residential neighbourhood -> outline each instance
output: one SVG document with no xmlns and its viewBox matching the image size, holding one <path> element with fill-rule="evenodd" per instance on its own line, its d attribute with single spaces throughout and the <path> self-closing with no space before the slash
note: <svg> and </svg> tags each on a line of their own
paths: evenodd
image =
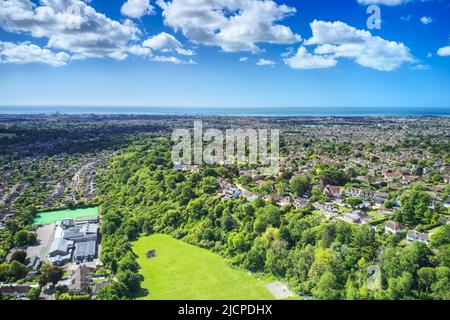
<svg viewBox="0 0 450 320">
<path fill-rule="evenodd" d="M 279 238 L 290 232 L 290 224 L 298 219 L 303 220 L 310 233 L 301 237 L 308 243 L 314 243 L 320 228 L 330 228 L 330 238 L 344 225 L 371 235 L 378 249 L 370 256 L 374 263 L 383 263 L 382 248 L 394 245 L 397 250 L 409 250 L 416 245 L 424 245 L 435 254 L 440 254 L 433 243 L 433 238 L 442 236 L 449 224 L 449 167 L 446 150 L 449 123 L 447 118 L 327 118 L 294 118 L 288 121 L 276 118 L 235 119 L 216 117 L 205 118 L 206 126 L 224 129 L 235 126 L 243 127 L 252 123 L 281 129 L 283 139 L 278 171 L 268 175 L 257 167 L 244 164 L 209 166 L 202 164 L 173 165 L 169 160 L 162 160 L 164 151 L 151 156 L 156 165 L 145 158 L 140 150 L 152 139 L 140 131 L 149 128 L 163 139 L 168 139 L 171 129 L 190 125 L 194 118 L 168 118 L 108 116 L 101 123 L 108 135 L 90 146 L 98 151 L 78 152 L 78 139 L 92 139 L 84 130 L 98 126 L 97 118 L 59 115 L 58 119 L 64 123 L 77 120 L 80 126 L 64 135 L 64 141 L 59 132 L 52 138 L 33 133 L 52 117 L 38 116 L 30 120 L 35 126 L 29 144 L 8 139 L 1 155 L 0 202 L 3 268 L 17 267 L 20 272 L 12 276 L 4 276 L 0 288 L 1 296 L 13 299 L 97 299 L 111 295 L 109 287 L 120 286 L 126 276 L 138 282 L 141 273 L 134 263 L 135 256 L 129 256 L 131 244 L 121 244 L 120 261 L 116 260 L 114 243 L 121 240 L 105 240 L 122 233 L 122 239 L 134 239 L 153 232 L 170 232 L 206 248 L 217 250 L 226 256 L 235 251 L 243 266 L 252 265 L 245 261 L 251 256 L 240 251 L 259 245 L 257 241 L 244 244 L 249 229 L 259 239 Z M 158 208 L 162 216 L 147 222 L 150 207 L 168 197 L 173 197 L 185 206 L 178 211 L 165 204 Z M 129 168 L 138 168 L 144 172 L 127 174 L 120 180 L 112 174 Z M 7 124 L 0 130 L 13 131 L 16 120 L 10 116 L 2 119 Z M 200 211 L 205 225 L 189 229 L 189 221 L 195 221 Z M 122 144 L 129 131 L 134 131 L 130 149 Z M 120 197 L 111 197 L 111 186 L 123 188 Z M 203 194 L 205 204 L 195 204 L 196 197 Z M 177 230 L 184 218 L 187 225 L 179 234 Z M 191 181 L 192 185 L 182 190 L 179 186 Z M 206 233 L 200 228 L 220 228 Z M 282 241 L 297 239 L 295 233 Z M 129 213 L 140 218 L 124 219 Z M 141 183 L 146 179 L 156 179 L 145 185 Z M 283 218 L 271 220 L 272 213 Z M 126 227 L 117 228 L 123 219 Z M 258 212 L 268 210 L 267 217 Z M 213 208 L 201 209 L 212 203 Z M 242 213 L 243 208 L 253 213 Z M 129 166 L 139 160 L 139 165 Z M 218 219 L 213 224 L 209 219 Z M 219 237 L 213 242 L 210 238 Z"/>
</svg>

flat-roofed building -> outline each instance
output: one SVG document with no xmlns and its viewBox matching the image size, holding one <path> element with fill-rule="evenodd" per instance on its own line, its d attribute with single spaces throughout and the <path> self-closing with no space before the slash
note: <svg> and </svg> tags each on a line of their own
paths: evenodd
<svg viewBox="0 0 450 320">
<path fill-rule="evenodd" d="M 90 261 L 91 261 L 95 258 L 96 254 L 96 242 L 94 241 L 86 241 L 84 242 L 80 242 L 75 244 L 74 258 L 77 262 Z"/>
</svg>

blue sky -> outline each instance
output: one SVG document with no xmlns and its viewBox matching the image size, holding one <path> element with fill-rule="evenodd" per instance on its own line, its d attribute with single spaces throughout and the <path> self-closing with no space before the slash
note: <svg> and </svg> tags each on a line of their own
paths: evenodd
<svg viewBox="0 0 450 320">
<path fill-rule="evenodd" d="M 251 0 L 103 0 L 83 1 L 75 0 L 5 0 L 0 5 L 0 105 L 96 105 L 246 107 L 385 106 L 450 107 L 450 1 L 446 0 L 279 0 L 273 1 Z M 381 29 L 368 30 L 366 9 L 372 3 L 378 4 L 381 11 Z"/>
</svg>

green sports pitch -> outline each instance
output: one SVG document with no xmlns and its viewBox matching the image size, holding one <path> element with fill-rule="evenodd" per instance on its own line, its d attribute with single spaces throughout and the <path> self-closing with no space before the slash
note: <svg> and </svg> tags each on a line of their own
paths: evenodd
<svg viewBox="0 0 450 320">
<path fill-rule="evenodd" d="M 53 211 L 37 213 L 33 220 L 33 225 L 45 224 L 49 224 L 61 221 L 65 219 L 75 219 L 83 217 L 99 216 L 98 207 L 87 208 L 70 210 L 71 209 L 63 210 Z"/>
</svg>

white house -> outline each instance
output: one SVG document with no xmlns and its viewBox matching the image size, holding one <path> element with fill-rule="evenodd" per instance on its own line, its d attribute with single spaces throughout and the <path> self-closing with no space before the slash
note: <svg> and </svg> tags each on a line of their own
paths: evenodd
<svg viewBox="0 0 450 320">
<path fill-rule="evenodd" d="M 385 227 L 385 232 L 395 234 L 406 232 L 406 229 L 404 225 L 398 222 L 392 221 L 388 221 Z"/>
<path fill-rule="evenodd" d="M 428 245 L 430 241 L 429 239 L 429 235 L 425 233 L 421 233 L 415 230 L 409 230 L 407 233 L 406 240 L 409 242 L 420 242 L 424 243 Z"/>
</svg>

